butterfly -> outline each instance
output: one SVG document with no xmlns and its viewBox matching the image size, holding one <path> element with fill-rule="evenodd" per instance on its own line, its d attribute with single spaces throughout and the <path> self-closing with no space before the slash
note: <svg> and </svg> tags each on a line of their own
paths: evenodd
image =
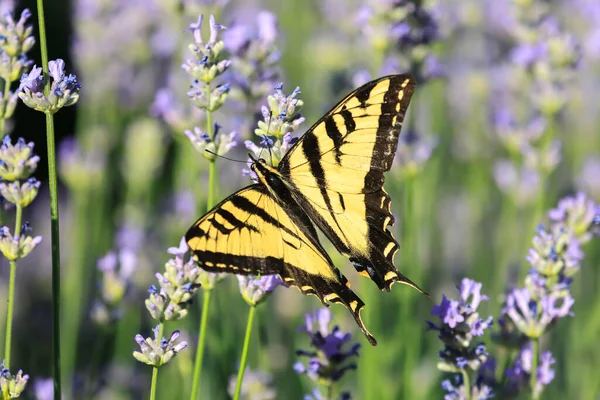
<svg viewBox="0 0 600 400">
<path fill-rule="evenodd" d="M 270 166 L 263 158 L 252 158 L 251 168 L 257 178 L 257 183 L 246 187 L 228 197 L 199 219 L 187 232 L 186 240 L 195 260 L 204 270 L 245 275 L 265 275 L 278 274 L 286 284 L 297 287 L 302 293 L 316 295 L 323 304 L 340 303 L 349 309 L 358 325 L 371 344 L 376 345 L 376 340 L 366 328 L 360 316 L 364 303 L 351 289 L 348 281 L 335 266 L 320 242 L 315 226 L 320 229 L 340 253 L 347 257 L 358 272 L 374 281 L 380 289 L 388 291 L 395 282 L 402 282 L 424 293 L 418 286 L 398 271 L 394 265 L 394 256 L 400 247 L 388 229 L 395 222 L 390 210 L 391 198 L 383 188 L 384 174 L 392 166 L 404 117 L 415 86 L 414 78 L 407 75 L 391 75 L 366 83 L 346 96 L 307 131 L 285 155 L 277 167 Z"/>
</svg>

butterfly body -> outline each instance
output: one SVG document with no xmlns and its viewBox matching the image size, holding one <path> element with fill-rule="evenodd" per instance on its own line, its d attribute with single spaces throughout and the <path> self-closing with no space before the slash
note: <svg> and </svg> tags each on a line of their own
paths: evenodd
<svg viewBox="0 0 600 400">
<path fill-rule="evenodd" d="M 283 158 L 277 167 L 270 166 L 264 159 L 253 160 L 251 168 L 255 173 L 258 183 L 247 187 L 227 198 L 195 223 L 186 234 L 187 242 L 200 266 L 208 271 L 258 275 L 279 274 L 287 284 L 298 287 L 303 294 L 315 294 L 325 305 L 329 302 L 341 303 L 350 310 L 360 328 L 372 344 L 377 343 L 361 321 L 360 311 L 364 304 L 350 288 L 347 280 L 335 266 L 321 244 L 315 226 L 320 229 L 342 255 L 346 255 L 360 274 L 370 277 L 382 290 L 390 290 L 392 283 L 401 282 L 421 290 L 395 268 L 393 258 L 399 247 L 388 228 L 395 222 L 390 210 L 390 198 L 383 188 L 384 172 L 390 169 L 396 150 L 401 126 L 414 86 L 414 79 L 405 75 L 393 75 L 370 82 L 352 92 L 308 130 Z"/>
</svg>

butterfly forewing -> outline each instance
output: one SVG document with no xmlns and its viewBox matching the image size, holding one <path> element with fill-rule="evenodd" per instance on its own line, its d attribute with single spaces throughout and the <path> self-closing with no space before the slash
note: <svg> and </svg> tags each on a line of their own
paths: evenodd
<svg viewBox="0 0 600 400">
<path fill-rule="evenodd" d="M 387 228 L 395 222 L 390 210 L 390 198 L 383 188 L 384 172 L 390 170 L 396 151 L 401 127 L 415 85 L 413 77 L 405 75 L 393 75 L 367 83 L 347 96 L 308 131 L 282 160 L 279 169 L 291 184 L 296 201 L 333 243 L 340 252 L 348 257 L 359 272 L 368 276 L 382 289 L 389 289 L 393 283 L 398 281 L 418 287 L 396 270 L 393 258 L 399 246 Z"/>
</svg>

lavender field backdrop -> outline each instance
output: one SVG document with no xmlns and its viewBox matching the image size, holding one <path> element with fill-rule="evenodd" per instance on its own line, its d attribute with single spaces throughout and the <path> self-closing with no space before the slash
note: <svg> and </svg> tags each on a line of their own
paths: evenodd
<svg viewBox="0 0 600 400">
<path fill-rule="evenodd" d="M 0 318 L 1 398 L 55 399 L 52 374 L 60 366 L 63 399 L 462 399 L 598 399 L 600 395 L 600 246 L 600 3 L 596 0 L 369 0 L 261 0 L 73 0 L 69 3 L 46 1 L 45 10 L 50 62 L 44 65 L 37 4 L 0 0 L 0 168 L 1 215 Z M 241 161 L 270 147 L 275 164 L 302 133 L 352 89 L 381 76 L 402 73 L 414 75 L 417 85 L 401 135 L 395 163 L 385 180 L 396 222 L 392 229 L 401 246 L 395 262 L 399 270 L 431 295 L 431 300 L 406 286 L 397 285 L 387 294 L 354 272 L 352 265 L 326 241 L 327 250 L 366 305 L 361 315 L 379 343 L 372 348 L 343 306 L 323 309 L 318 299 L 282 285 L 278 277 L 241 277 L 207 274 L 194 263 L 182 237 L 195 220 L 228 194 L 252 182 L 248 166 L 215 155 Z M 51 244 L 52 167 L 55 153 L 58 173 L 58 203 L 60 211 L 60 275 Z M 61 283 L 60 333 L 52 319 L 58 275 Z M 46 152 L 48 121 L 56 120 L 56 151 Z M 61 359 L 56 357 L 52 331 L 60 339 Z"/>
</svg>

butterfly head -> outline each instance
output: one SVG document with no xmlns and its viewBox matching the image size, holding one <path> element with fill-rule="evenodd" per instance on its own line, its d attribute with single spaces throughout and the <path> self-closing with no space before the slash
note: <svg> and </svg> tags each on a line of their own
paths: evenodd
<svg viewBox="0 0 600 400">
<path fill-rule="evenodd" d="M 273 166 L 269 165 L 265 159 L 261 158 L 256 159 L 251 153 L 249 156 L 252 161 L 250 168 L 256 174 L 259 181 L 264 184 L 268 187 L 272 188 L 281 185 L 281 176 L 277 169 Z"/>
</svg>

